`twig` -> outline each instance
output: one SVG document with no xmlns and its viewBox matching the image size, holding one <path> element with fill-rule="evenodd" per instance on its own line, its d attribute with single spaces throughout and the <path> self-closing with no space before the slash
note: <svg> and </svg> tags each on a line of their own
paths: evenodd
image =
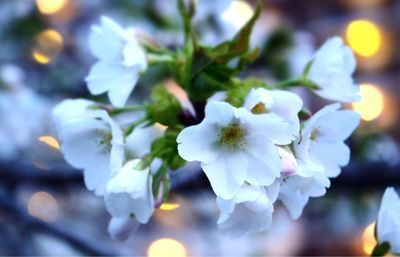
<svg viewBox="0 0 400 257">
<path fill-rule="evenodd" d="M 23 224 L 24 228 L 31 233 L 32 231 L 45 233 L 50 234 L 61 239 L 77 249 L 88 255 L 105 256 L 115 256 L 116 254 L 104 248 L 90 242 L 90 241 L 70 232 L 59 227 L 42 221 L 28 215 L 13 201 L 13 197 L 6 193 L 0 193 L 0 204 L 1 210 L 11 218 L 14 219 Z"/>
</svg>

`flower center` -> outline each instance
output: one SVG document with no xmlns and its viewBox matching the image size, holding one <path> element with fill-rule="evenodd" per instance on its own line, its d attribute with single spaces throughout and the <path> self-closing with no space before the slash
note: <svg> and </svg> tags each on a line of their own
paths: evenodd
<svg viewBox="0 0 400 257">
<path fill-rule="evenodd" d="M 320 133 L 320 128 L 313 128 L 313 130 L 311 132 L 310 138 L 312 141 L 316 141 L 319 136 L 320 136 L 321 132 Z"/>
<path fill-rule="evenodd" d="M 245 143 L 245 139 L 246 133 L 245 131 L 241 129 L 240 125 L 237 123 L 233 123 L 231 124 L 230 124 L 226 127 L 222 128 L 220 132 L 220 144 L 224 146 L 227 146 L 230 150 L 234 150 L 239 148 L 243 150 Z"/>
<path fill-rule="evenodd" d="M 268 109 L 266 107 L 264 103 L 260 102 L 252 108 L 251 111 L 254 114 L 263 114 L 268 113 Z"/>
<path fill-rule="evenodd" d="M 106 153 L 111 151 L 112 145 L 111 146 L 112 135 L 110 132 L 103 130 L 98 130 L 96 131 L 98 138 L 99 136 L 98 144 L 99 148 Z"/>
</svg>

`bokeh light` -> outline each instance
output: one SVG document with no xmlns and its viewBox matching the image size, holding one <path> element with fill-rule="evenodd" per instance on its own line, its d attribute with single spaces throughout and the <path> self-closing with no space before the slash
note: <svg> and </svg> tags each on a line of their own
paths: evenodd
<svg viewBox="0 0 400 257">
<path fill-rule="evenodd" d="M 360 114 L 362 119 L 366 121 L 372 121 L 380 116 L 384 108 L 384 98 L 382 93 L 377 86 L 370 84 L 361 84 L 360 87 L 361 96 L 362 100 L 359 102 L 352 104 L 353 110 Z"/>
<path fill-rule="evenodd" d="M 36 37 L 36 41 L 32 51 L 32 56 L 38 63 L 43 64 L 47 64 L 51 62 L 61 51 L 63 47 L 63 38 L 61 34 L 55 30 L 49 29 L 42 32 Z"/>
<path fill-rule="evenodd" d="M 176 203 L 163 203 L 160 207 L 161 210 L 168 211 L 174 210 L 179 208 L 180 206 L 180 204 Z"/>
<path fill-rule="evenodd" d="M 42 136 L 38 138 L 39 141 L 44 143 L 53 148 L 58 149 L 60 148 L 60 144 L 59 143 L 54 137 L 50 136 Z"/>
<path fill-rule="evenodd" d="M 222 14 L 222 19 L 227 22 L 231 23 L 238 29 L 242 28 L 246 23 L 252 17 L 254 13 L 253 9 L 248 2 L 240 0 L 233 0 L 228 9 Z"/>
<path fill-rule="evenodd" d="M 49 15 L 49 14 L 53 14 L 59 11 L 66 5 L 67 1 L 65 0 L 36 0 L 36 3 L 37 7 L 41 13 Z"/>
<path fill-rule="evenodd" d="M 382 36 L 380 30 L 378 26 L 372 22 L 367 20 L 354 20 L 347 26 L 346 35 L 347 40 L 352 49 L 358 54 L 364 57 L 371 57 L 378 53 L 380 49 L 382 42 Z"/>
<path fill-rule="evenodd" d="M 46 192 L 40 191 L 42 192 L 37 192 L 33 194 L 29 200 L 27 205 L 28 213 L 32 216 L 42 220 L 46 222 L 52 222 L 56 220 L 57 219 L 59 210 L 57 201 L 53 196 Z"/>
<path fill-rule="evenodd" d="M 370 255 L 376 244 L 377 243 L 374 235 L 375 225 L 375 223 L 372 223 L 367 226 L 362 235 L 362 248 L 365 254 Z"/>
<path fill-rule="evenodd" d="M 162 238 L 152 242 L 148 249 L 147 253 L 148 257 L 183 257 L 187 256 L 186 250 L 183 244 L 176 240 L 169 238 Z"/>
</svg>

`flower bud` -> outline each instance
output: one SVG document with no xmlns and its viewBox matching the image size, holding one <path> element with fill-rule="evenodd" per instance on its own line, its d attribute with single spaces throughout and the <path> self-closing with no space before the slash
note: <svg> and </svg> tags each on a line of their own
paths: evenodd
<svg viewBox="0 0 400 257">
<path fill-rule="evenodd" d="M 281 173 L 286 176 L 290 175 L 294 175 L 296 174 L 297 162 L 292 152 L 289 148 L 277 147 L 278 149 L 279 154 L 282 161 L 282 169 Z"/>
</svg>

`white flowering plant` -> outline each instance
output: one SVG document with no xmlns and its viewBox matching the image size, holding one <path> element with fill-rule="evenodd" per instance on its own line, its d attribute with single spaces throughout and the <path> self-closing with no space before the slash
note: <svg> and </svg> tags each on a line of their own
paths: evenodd
<svg viewBox="0 0 400 257">
<path fill-rule="evenodd" d="M 109 18 L 102 16 L 100 25 L 93 26 L 89 38 L 90 49 L 98 61 L 94 64 L 86 78 L 88 89 L 92 95 L 108 94 L 110 104 L 81 99 L 65 100 L 54 108 L 54 118 L 61 143 L 61 150 L 67 162 L 74 167 L 83 170 L 85 185 L 99 196 L 104 197 L 106 207 L 112 217 L 109 228 L 112 238 L 125 239 L 138 225 L 147 223 L 155 210 L 167 199 L 171 188 L 169 172 L 184 166 L 187 162 L 198 161 L 209 180 L 221 212 L 218 225 L 223 231 L 233 236 L 266 230 L 271 226 L 274 209 L 279 201 L 283 204 L 294 219 L 299 217 L 310 197 L 322 197 L 330 185 L 330 178 L 337 177 L 350 158 L 350 149 L 344 142 L 360 123 L 360 116 L 351 110 L 342 110 L 340 103 L 331 104 L 312 115 L 303 105 L 302 99 L 290 90 L 293 86 L 306 88 L 322 98 L 346 103 L 356 101 L 360 98 L 352 76 L 356 66 L 354 55 L 339 37 L 329 39 L 309 61 L 300 77 L 270 84 L 262 79 L 251 77 L 243 77 L 243 72 L 257 57 L 259 49 L 251 49 L 249 42 L 252 30 L 262 10 L 261 2 L 256 6 L 254 14 L 233 38 L 215 46 L 204 45 L 197 38 L 191 25 L 196 10 L 195 1 L 178 0 L 178 8 L 183 21 L 184 40 L 181 49 L 168 49 L 159 44 L 156 39 L 132 29 L 125 29 Z M 143 76 L 153 68 L 162 66 L 169 71 L 168 76 L 187 97 L 183 100 L 170 92 L 166 86 L 165 77 L 154 78 L 149 100 L 142 104 L 129 105 L 130 95 Z"/>
</svg>

